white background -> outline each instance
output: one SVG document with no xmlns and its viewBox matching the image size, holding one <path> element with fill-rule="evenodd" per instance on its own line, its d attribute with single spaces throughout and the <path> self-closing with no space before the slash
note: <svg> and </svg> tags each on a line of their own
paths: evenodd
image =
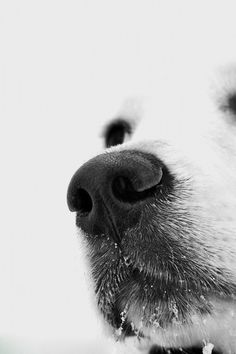
<svg viewBox="0 0 236 354">
<path fill-rule="evenodd" d="M 90 87 L 87 83 L 87 75 L 91 85 L 92 70 L 87 62 L 92 61 L 90 48 L 89 54 L 85 52 L 89 39 L 94 31 L 90 17 L 90 8 L 93 4 L 77 1 L 10 1 L 0 2 L 0 115 L 1 173 L 0 196 L 1 209 L 0 252 L 0 353 L 45 353 L 64 353 L 87 352 L 80 346 L 93 347 L 93 340 L 98 341 L 101 337 L 97 317 L 91 308 L 88 291 L 88 285 L 84 279 L 85 268 L 81 259 L 81 252 L 74 223 L 76 218 L 67 210 L 66 199 L 67 186 L 72 175 L 83 161 L 97 152 L 97 129 L 93 128 L 92 117 L 88 122 L 87 106 L 94 104 L 87 98 Z"/>
<path fill-rule="evenodd" d="M 182 58 L 191 54 L 200 62 L 207 58 L 195 48 L 199 43 L 199 30 L 203 37 L 207 30 L 222 27 L 222 21 L 229 22 L 222 15 L 221 10 L 227 7 L 225 0 L 216 10 L 216 2 L 204 1 L 199 8 L 194 9 L 190 1 L 178 2 L 163 1 L 160 12 L 156 1 L 87 1 L 23 0 L 19 1 L 1 0 L 0 5 L 0 135 L 1 174 L 0 193 L 1 212 L 0 239 L 0 353 L 68 353 L 83 353 L 94 345 L 105 353 L 99 321 L 89 300 L 88 284 L 85 280 L 86 269 L 83 264 L 81 247 L 74 224 L 75 216 L 69 213 L 66 204 L 66 190 L 71 177 L 81 163 L 101 151 L 102 145 L 99 135 L 100 122 L 113 116 L 118 97 L 153 89 L 153 73 L 157 67 L 166 67 L 175 63 L 182 63 Z M 217 13 L 213 28 L 208 24 Z M 234 22 L 236 12 L 228 11 Z M 194 30 L 189 32 L 193 20 L 195 24 Z M 215 42 L 223 39 L 219 34 Z"/>
</svg>

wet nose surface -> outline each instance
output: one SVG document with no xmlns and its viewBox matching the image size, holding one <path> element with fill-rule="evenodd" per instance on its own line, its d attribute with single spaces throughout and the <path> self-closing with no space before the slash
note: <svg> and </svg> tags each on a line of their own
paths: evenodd
<svg viewBox="0 0 236 354">
<path fill-rule="evenodd" d="M 158 186 L 162 185 L 163 173 L 163 169 L 161 163 L 157 160 L 155 156 L 138 151 L 130 150 L 117 152 L 105 153 L 97 156 L 87 162 L 74 174 L 69 185 L 67 198 L 69 210 L 77 212 L 77 224 L 86 232 L 92 234 L 100 234 L 106 232 L 107 227 L 115 230 L 118 226 L 126 224 L 128 228 L 130 223 L 135 222 L 135 217 L 138 217 L 138 211 L 141 205 L 154 195 Z M 126 219 L 129 215 L 129 220 Z"/>
</svg>

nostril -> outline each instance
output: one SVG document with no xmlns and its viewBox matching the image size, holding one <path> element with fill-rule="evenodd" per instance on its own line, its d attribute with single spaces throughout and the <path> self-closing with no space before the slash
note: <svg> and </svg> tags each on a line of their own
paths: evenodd
<svg viewBox="0 0 236 354">
<path fill-rule="evenodd" d="M 93 206 L 93 202 L 92 199 L 89 194 L 85 189 L 80 188 L 76 190 L 73 196 L 73 200 L 71 201 L 71 205 L 73 210 L 78 212 L 78 213 L 83 215 L 88 214 L 92 211 Z"/>
<path fill-rule="evenodd" d="M 126 203 L 134 203 L 139 201 L 144 200 L 152 196 L 153 196 L 157 189 L 157 186 L 161 184 L 161 181 L 157 184 L 151 187 L 141 191 L 136 190 L 131 181 L 129 178 L 121 176 L 115 178 L 112 184 L 112 191 L 114 196 L 119 200 Z"/>
<path fill-rule="evenodd" d="M 134 189 L 129 179 L 125 177 L 120 176 L 115 178 L 112 185 L 113 193 L 117 195 L 116 196 L 120 195 L 121 196 L 126 194 L 126 193 L 134 191 Z"/>
<path fill-rule="evenodd" d="M 112 184 L 112 190 L 113 194 L 115 197 L 117 199 L 124 202 L 132 202 L 134 198 L 135 191 L 129 179 L 125 177 L 120 176 L 115 178 Z"/>
</svg>

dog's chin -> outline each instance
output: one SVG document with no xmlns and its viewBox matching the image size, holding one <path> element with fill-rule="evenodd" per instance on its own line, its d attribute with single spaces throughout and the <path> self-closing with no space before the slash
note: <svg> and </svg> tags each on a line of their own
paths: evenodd
<svg viewBox="0 0 236 354">
<path fill-rule="evenodd" d="M 151 340 L 151 342 L 156 343 L 160 346 L 167 348 L 169 347 L 179 349 L 177 348 L 197 347 L 201 348 L 210 341 L 218 350 L 221 345 L 226 346 L 229 339 L 235 338 L 235 304 L 230 301 L 219 301 L 215 299 L 212 299 L 212 306 L 215 310 L 210 314 L 201 315 L 197 313 L 190 313 L 186 321 L 172 321 L 172 323 L 166 323 L 166 327 L 161 327 L 155 323 L 151 324 L 143 322 L 141 317 L 138 314 L 136 306 L 131 306 L 129 315 L 127 317 L 128 319 L 127 324 L 131 323 L 131 326 L 137 336 L 137 327 L 140 338 L 147 338 Z"/>
<path fill-rule="evenodd" d="M 131 337 L 138 343 L 145 341 L 150 345 L 154 345 L 156 349 L 153 353 L 182 354 L 180 353 L 197 354 L 207 353 L 212 354 L 234 353 L 235 337 L 235 303 L 232 301 L 224 301 L 213 298 L 210 301 L 214 310 L 211 314 L 190 313 L 182 323 L 176 319 L 165 323 L 162 328 L 159 323 L 145 320 L 142 314 L 144 310 L 144 305 L 136 303 L 131 305 L 127 311 L 122 313 L 123 319 L 122 323 L 116 323 L 121 326 L 114 331 L 119 340 L 126 340 Z M 232 338 L 234 338 L 233 347 L 232 346 Z"/>
<path fill-rule="evenodd" d="M 158 257 L 156 257 L 156 244 L 153 240 L 147 244 L 143 237 L 133 247 L 131 242 L 133 234 L 129 232 L 128 237 L 123 236 L 123 244 L 117 245 L 110 236 L 104 234 L 92 237 L 86 233 L 86 240 L 92 277 L 94 281 L 98 307 L 106 321 L 121 340 L 132 336 L 166 348 L 203 348 L 203 344 L 212 343 L 219 352 L 230 353 L 231 348 L 227 349 L 227 341 L 236 345 L 236 341 L 233 337 L 236 330 L 236 321 L 234 317 L 236 286 L 229 274 L 222 269 L 213 268 L 202 263 L 197 257 L 191 256 L 177 244 L 172 241 L 170 250 L 163 237 L 162 243 L 158 243 Z"/>
<path fill-rule="evenodd" d="M 139 270 L 134 268 L 127 278 L 120 282 L 118 291 L 115 300 L 109 308 L 108 313 L 103 307 L 102 311 L 104 316 L 112 326 L 115 334 L 119 340 L 124 340 L 130 337 L 135 337 L 141 340 L 146 340 L 160 347 L 160 353 L 180 353 L 184 350 L 187 353 L 202 354 L 203 347 L 211 344 L 215 348 L 212 353 L 217 354 L 222 352 L 221 347 L 223 337 L 230 340 L 230 332 L 235 329 L 235 321 L 234 314 L 235 304 L 233 296 L 217 296 L 215 292 L 204 296 L 197 294 L 197 289 L 191 289 L 190 283 L 186 294 L 184 286 L 177 288 L 176 284 L 169 279 L 168 281 L 159 278 L 155 279 L 148 278 Z M 156 290 L 159 284 L 159 291 Z M 227 347 L 227 342 L 223 347 Z"/>
</svg>

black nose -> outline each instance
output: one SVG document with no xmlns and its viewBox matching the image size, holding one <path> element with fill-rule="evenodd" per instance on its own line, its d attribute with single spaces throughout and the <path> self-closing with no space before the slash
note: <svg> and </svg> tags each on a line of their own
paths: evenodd
<svg viewBox="0 0 236 354">
<path fill-rule="evenodd" d="M 69 209 L 77 212 L 77 224 L 86 232 L 90 234 L 102 234 L 107 231 L 111 234 L 111 228 L 117 240 L 119 239 L 119 229 L 129 227 L 131 222 L 135 222 L 140 206 L 150 198 L 154 196 L 163 179 L 163 168 L 161 163 L 153 155 L 134 150 L 128 150 L 124 151 L 105 153 L 97 156 L 86 163 L 74 174 L 69 185 L 67 198 Z"/>
</svg>

